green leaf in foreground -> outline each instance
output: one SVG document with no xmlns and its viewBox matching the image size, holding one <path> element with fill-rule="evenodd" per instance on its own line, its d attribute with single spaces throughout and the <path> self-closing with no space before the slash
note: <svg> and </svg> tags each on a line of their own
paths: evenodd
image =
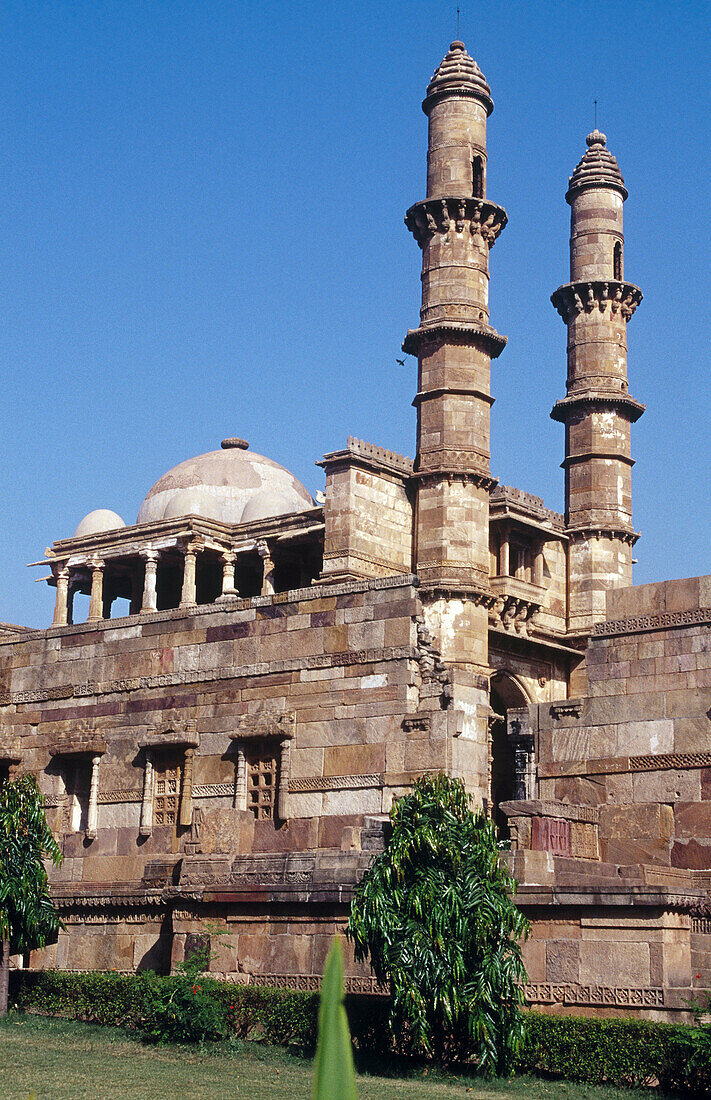
<svg viewBox="0 0 711 1100">
<path fill-rule="evenodd" d="M 321 995 L 319 1011 L 318 1038 L 314 1067 L 313 1100 L 357 1100 L 351 1039 L 343 999 L 343 981 L 344 971 L 342 949 L 339 939 L 335 939 L 327 958 L 321 986 Z"/>
</svg>

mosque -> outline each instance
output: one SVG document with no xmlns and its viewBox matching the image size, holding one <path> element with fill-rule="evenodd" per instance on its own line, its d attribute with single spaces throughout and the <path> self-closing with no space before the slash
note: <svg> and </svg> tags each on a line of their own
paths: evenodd
<svg viewBox="0 0 711 1100">
<path fill-rule="evenodd" d="M 148 492 L 133 524 L 106 509 L 91 510 L 72 535 L 52 543 L 43 561 L 56 594 L 52 625 L 41 630 L 4 625 L 0 631 L 0 774 L 36 773 L 65 859 L 50 880 L 65 927 L 55 945 L 31 954 L 30 967 L 167 971 L 221 924 L 212 969 L 236 982 L 316 989 L 332 934 L 346 919 L 352 888 L 385 838 L 390 806 L 426 771 L 462 777 L 476 804 L 496 819 L 533 933 L 525 949 L 529 1002 L 543 1010 L 681 1019 L 696 991 L 711 985 L 711 577 L 632 587 L 631 428 L 645 409 L 627 390 L 627 328 L 643 296 L 625 277 L 623 219 L 627 188 L 604 134 L 594 129 L 564 195 L 571 209 L 570 273 L 551 297 L 567 331 L 567 387 L 550 415 L 564 426 L 565 515 L 552 511 L 535 495 L 497 483 L 490 470 L 491 363 L 506 347 L 488 316 L 489 255 L 508 217 L 488 196 L 486 126 L 493 107 L 489 84 L 461 41 L 454 41 L 432 77 L 422 106 L 428 120 L 427 193 L 404 217 L 423 257 L 420 323 L 405 334 L 403 349 L 417 361 L 415 459 L 354 438 L 322 458 L 326 493 L 317 502 L 289 472 L 235 437 L 163 474 Z M 347 981 L 353 992 L 379 992 L 369 969 L 350 960 Z M 76 594 L 88 596 L 87 621 L 75 622 Z"/>
</svg>

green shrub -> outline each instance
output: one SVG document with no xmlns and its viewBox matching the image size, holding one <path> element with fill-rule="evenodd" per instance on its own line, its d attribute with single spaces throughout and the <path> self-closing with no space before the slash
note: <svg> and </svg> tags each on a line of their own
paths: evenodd
<svg viewBox="0 0 711 1100">
<path fill-rule="evenodd" d="M 502 863 L 495 828 L 486 816 L 473 810 L 462 781 L 442 774 L 421 776 L 408 794 L 395 803 L 391 811 L 392 832 L 384 851 L 375 857 L 354 891 L 347 930 L 357 962 L 368 959 L 381 985 L 389 984 L 392 993 L 390 1027 L 398 1045 L 411 1054 L 434 1058 L 438 1061 L 476 1060 L 480 1072 L 508 1076 L 524 1037 L 522 1009 L 526 975 L 520 948 L 530 930 L 529 923 L 512 901 L 516 883 Z"/>
<path fill-rule="evenodd" d="M 532 1073 L 551 1073 L 567 1079 L 594 1084 L 612 1084 L 623 1087 L 637 1087 L 658 1081 L 664 1089 L 686 1087 L 685 1058 L 680 1038 L 691 1030 L 687 1027 L 639 1020 L 582 1018 L 569 1016 L 551 1016 L 530 1012 L 526 1019 L 526 1039 L 516 1067 L 521 1071 Z"/>
<path fill-rule="evenodd" d="M 191 1043 L 217 1040 L 225 1037 L 228 1025 L 227 1011 L 220 990 L 214 988 L 215 983 L 208 984 L 202 979 L 210 960 L 209 946 L 203 945 L 196 950 L 182 963 L 178 964 L 176 976 L 171 983 L 152 975 L 147 976 L 144 1029 L 149 1037 L 158 1042 L 174 1042 Z"/>
<path fill-rule="evenodd" d="M 711 1095 L 711 1025 L 699 1025 L 692 1028 L 678 1029 L 678 1033 L 673 1037 L 683 1070 L 683 1075 L 676 1076 L 668 1082 L 669 1087 L 681 1088 L 685 1087 L 700 1095 Z"/>
<path fill-rule="evenodd" d="M 551 1075 L 580 1082 L 631 1087 L 658 1081 L 663 1091 L 677 1091 L 700 1095 L 711 1095 L 711 1029 L 633 1020 L 548 1016 L 531 1011 L 524 1013 L 525 1039 L 515 1067 L 519 1072 Z M 156 1000 L 165 1005 L 173 991 L 180 988 L 185 976 L 129 975 L 94 972 L 77 973 L 49 971 L 11 971 L 11 1002 L 20 1010 L 102 1024 L 118 1025 L 149 1034 Z M 203 995 L 218 1007 L 218 1021 L 224 1020 L 224 1033 L 292 1046 L 309 1053 L 315 1049 L 319 995 L 235 984 L 204 976 L 195 984 L 201 987 L 194 996 Z M 389 1002 L 386 998 L 346 997 L 346 1006 L 354 1045 L 361 1054 L 391 1056 L 398 1049 L 388 1030 Z M 202 1028 L 215 1022 L 200 1009 L 194 1014 Z M 176 1026 L 174 1033 L 165 1038 L 183 1039 Z"/>
</svg>

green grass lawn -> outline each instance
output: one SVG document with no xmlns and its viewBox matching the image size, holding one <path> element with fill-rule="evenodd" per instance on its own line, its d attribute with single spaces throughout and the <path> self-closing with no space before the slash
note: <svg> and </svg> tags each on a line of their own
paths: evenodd
<svg viewBox="0 0 711 1100">
<path fill-rule="evenodd" d="M 37 1100 L 206 1100 L 210 1098 L 253 1098 L 259 1100 L 311 1100 L 311 1063 L 282 1049 L 254 1042 L 223 1043 L 204 1048 L 147 1046 L 137 1037 L 120 1029 L 11 1013 L 0 1025 L 0 1097 L 4 1100 L 26 1100 L 33 1090 Z M 649 1091 L 636 1092 L 522 1078 L 484 1083 L 471 1077 L 451 1076 L 419 1068 L 402 1077 L 361 1072 L 358 1079 L 359 1100 L 424 1100 L 459 1096 L 479 1100 L 627 1100 L 650 1095 Z"/>
</svg>

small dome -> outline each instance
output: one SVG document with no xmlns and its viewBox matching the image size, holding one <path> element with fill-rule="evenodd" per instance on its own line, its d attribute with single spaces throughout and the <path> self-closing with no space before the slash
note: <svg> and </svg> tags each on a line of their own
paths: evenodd
<svg viewBox="0 0 711 1100">
<path fill-rule="evenodd" d="M 262 505 L 255 503 L 252 519 L 307 510 L 315 506 L 306 488 L 285 468 L 265 457 L 250 451 L 244 440 L 234 438 L 223 441 L 221 449 L 189 459 L 175 467 L 158 480 L 145 497 L 139 512 L 137 523 L 146 523 L 193 514 L 231 524 L 246 522 L 243 516 L 246 506 L 256 497 L 265 496 Z"/>
<path fill-rule="evenodd" d="M 220 519 L 219 513 L 220 509 L 219 502 L 213 497 L 201 485 L 176 492 L 169 500 L 162 515 L 165 520 L 191 515 L 195 515 L 210 519 Z"/>
<path fill-rule="evenodd" d="M 101 533 L 126 527 L 126 525 L 122 518 L 114 511 L 106 509 L 96 509 L 83 518 L 79 524 L 74 534 L 75 538 Z"/>
<path fill-rule="evenodd" d="M 478 98 L 483 102 L 488 116 L 493 111 L 493 102 L 491 98 L 491 90 L 484 76 L 476 63 L 468 53 L 463 42 L 457 40 L 451 43 L 449 50 L 433 75 L 427 90 L 427 96 L 423 104 L 423 110 L 427 113 L 434 102 L 444 96 L 461 96 Z"/>
<path fill-rule="evenodd" d="M 586 188 L 594 187 L 614 189 L 621 193 L 623 200 L 627 199 L 628 193 L 624 185 L 624 180 L 615 157 L 606 148 L 607 136 L 596 128 L 586 136 L 587 149 L 569 180 L 569 189 L 565 197 L 570 204 L 572 195 Z"/>
<path fill-rule="evenodd" d="M 290 513 L 294 510 L 285 496 L 270 489 L 266 489 L 252 497 L 247 503 L 242 513 L 240 522 L 245 523 Z"/>
</svg>

